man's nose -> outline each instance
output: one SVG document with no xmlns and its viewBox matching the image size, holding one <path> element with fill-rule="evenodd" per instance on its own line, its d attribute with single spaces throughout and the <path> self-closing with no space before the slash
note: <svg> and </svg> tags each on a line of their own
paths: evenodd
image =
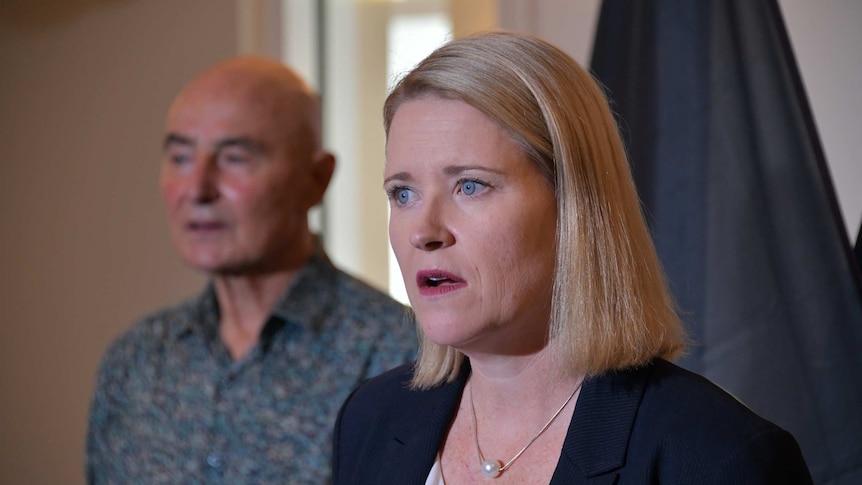
<svg viewBox="0 0 862 485">
<path fill-rule="evenodd" d="M 425 251 L 432 251 L 442 249 L 451 246 L 455 243 L 455 236 L 447 223 L 446 210 L 443 204 L 428 203 L 422 206 L 416 213 L 410 236 L 410 242 L 416 248 Z"/>
<path fill-rule="evenodd" d="M 201 155 L 195 160 L 193 169 L 189 175 L 188 184 L 188 192 L 189 198 L 198 203 L 206 203 L 211 202 L 218 198 L 219 193 L 218 186 L 218 170 L 214 158 L 208 155 Z"/>
</svg>

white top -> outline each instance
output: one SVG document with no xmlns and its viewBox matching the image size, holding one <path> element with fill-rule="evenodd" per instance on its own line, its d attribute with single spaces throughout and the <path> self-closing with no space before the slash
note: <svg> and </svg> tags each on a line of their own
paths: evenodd
<svg viewBox="0 0 862 485">
<path fill-rule="evenodd" d="M 445 485 L 441 469 L 440 458 L 439 452 L 426 480 L 425 485 Z"/>
</svg>

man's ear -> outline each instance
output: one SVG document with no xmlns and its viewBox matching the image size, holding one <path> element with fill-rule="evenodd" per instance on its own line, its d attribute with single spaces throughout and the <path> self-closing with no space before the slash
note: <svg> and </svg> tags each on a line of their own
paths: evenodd
<svg viewBox="0 0 862 485">
<path fill-rule="evenodd" d="M 315 155 L 312 165 L 312 177 L 314 184 L 314 205 L 318 204 L 322 201 L 326 190 L 332 178 L 335 169 L 336 161 L 334 155 L 326 151 L 320 151 Z"/>
</svg>

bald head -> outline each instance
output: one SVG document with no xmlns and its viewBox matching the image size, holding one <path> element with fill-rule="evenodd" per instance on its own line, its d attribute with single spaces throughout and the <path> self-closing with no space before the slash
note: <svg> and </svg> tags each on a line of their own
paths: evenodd
<svg viewBox="0 0 862 485">
<path fill-rule="evenodd" d="M 185 86 L 175 99 L 168 114 L 168 120 L 178 109 L 190 104 L 198 105 L 228 99 L 244 105 L 248 110 L 268 117 L 269 121 L 284 130 L 286 136 L 294 140 L 310 141 L 315 151 L 321 148 L 321 110 L 318 97 L 299 75 L 279 61 L 264 57 L 242 56 L 229 59 L 216 64 L 202 72 Z"/>
<path fill-rule="evenodd" d="M 321 148 L 321 110 L 317 96 L 296 73 L 277 61 L 258 57 L 238 57 L 216 64 L 193 79 L 176 97 L 167 115 L 161 182 L 163 194 L 171 221 L 173 239 L 181 255 L 190 265 L 213 273 L 234 275 L 275 271 L 299 267 L 313 251 L 313 238 L 307 225 L 307 211 L 320 202 L 334 169 L 334 158 Z"/>
</svg>

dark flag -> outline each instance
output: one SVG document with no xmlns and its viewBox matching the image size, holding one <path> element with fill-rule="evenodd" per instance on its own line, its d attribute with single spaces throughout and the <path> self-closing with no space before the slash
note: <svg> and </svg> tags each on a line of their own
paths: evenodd
<svg viewBox="0 0 862 485">
<path fill-rule="evenodd" d="M 860 224 L 859 231 L 856 238 L 855 249 L 855 255 L 858 268 L 862 273 L 862 224 Z"/>
<path fill-rule="evenodd" d="M 862 285 L 794 58 L 776 0 L 679 1 L 669 0 L 605 0 L 602 6 L 591 66 L 598 79 L 605 85 L 620 124 L 651 231 L 692 340 L 689 354 L 679 363 L 712 379 L 760 414 L 792 432 L 800 444 L 816 483 L 862 485 Z"/>
</svg>

